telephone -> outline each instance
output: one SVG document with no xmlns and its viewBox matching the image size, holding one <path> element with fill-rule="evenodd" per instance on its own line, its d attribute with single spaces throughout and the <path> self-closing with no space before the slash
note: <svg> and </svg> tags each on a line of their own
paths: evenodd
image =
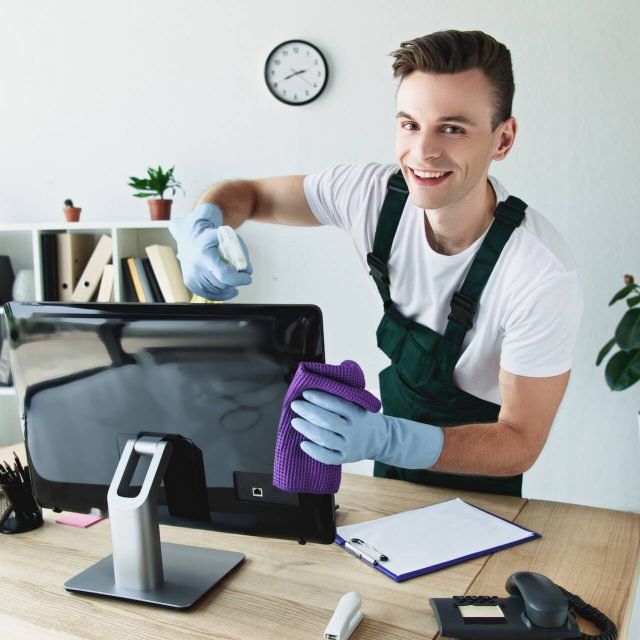
<svg viewBox="0 0 640 640">
<path fill-rule="evenodd" d="M 595 623 L 602 632 L 599 636 L 583 636 L 597 640 L 614 640 L 617 636 L 617 629 L 614 623 L 603 614 L 557 585 L 544 575 L 530 572 L 516 572 L 507 579 L 505 588 L 510 597 L 502 598 L 495 596 L 455 596 L 451 598 L 435 598 L 430 601 L 442 636 L 464 640 L 490 638 L 494 640 L 505 639 L 513 640 L 545 638 L 551 640 L 583 637 L 573 613 L 577 613 L 582 617 Z"/>
</svg>

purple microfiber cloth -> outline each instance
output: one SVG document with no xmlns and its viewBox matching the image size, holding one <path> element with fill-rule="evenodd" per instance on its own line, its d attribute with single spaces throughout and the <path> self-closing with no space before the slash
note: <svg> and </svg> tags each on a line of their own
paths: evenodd
<svg viewBox="0 0 640 640">
<path fill-rule="evenodd" d="M 338 491 L 341 479 L 341 465 L 328 465 L 317 461 L 309 456 L 300 448 L 300 444 L 305 438 L 291 426 L 291 420 L 297 416 L 290 406 L 292 401 L 302 398 L 303 390 L 316 389 L 330 393 L 352 402 L 371 412 L 379 412 L 381 404 L 377 398 L 365 390 L 365 377 L 360 367 L 355 361 L 345 360 L 339 366 L 312 362 L 301 362 L 284 398 L 275 451 L 273 485 L 283 491 L 320 494 L 332 494 Z"/>
</svg>

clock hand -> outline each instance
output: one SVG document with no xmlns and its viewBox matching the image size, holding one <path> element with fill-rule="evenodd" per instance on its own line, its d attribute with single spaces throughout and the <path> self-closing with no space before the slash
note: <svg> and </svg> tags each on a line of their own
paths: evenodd
<svg viewBox="0 0 640 640">
<path fill-rule="evenodd" d="M 290 70 L 294 72 L 284 78 L 283 79 L 285 80 L 290 78 L 296 75 L 298 75 L 307 71 L 306 69 L 301 69 L 303 70 L 296 71 L 293 69 Z"/>
<path fill-rule="evenodd" d="M 300 79 L 301 79 L 309 85 L 309 86 L 313 86 L 311 82 L 305 78 L 301 76 Z"/>
</svg>

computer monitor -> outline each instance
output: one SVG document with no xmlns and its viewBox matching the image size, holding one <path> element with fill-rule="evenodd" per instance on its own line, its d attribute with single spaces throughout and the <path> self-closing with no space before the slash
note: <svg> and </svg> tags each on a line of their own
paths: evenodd
<svg viewBox="0 0 640 640">
<path fill-rule="evenodd" d="M 144 434 L 175 434 L 188 440 L 201 452 L 208 503 L 208 519 L 195 519 L 170 516 L 162 488 L 158 498 L 158 520 L 169 524 L 330 544 L 335 540 L 335 509 L 333 496 L 283 492 L 272 485 L 275 444 L 284 395 L 300 361 L 325 361 L 321 310 L 311 305 L 182 304 L 82 304 L 10 302 L 5 307 L 12 365 L 33 487 L 41 506 L 81 512 L 107 508 L 107 492 L 127 442 Z M 139 488 L 147 470 L 139 464 L 130 486 Z"/>
</svg>

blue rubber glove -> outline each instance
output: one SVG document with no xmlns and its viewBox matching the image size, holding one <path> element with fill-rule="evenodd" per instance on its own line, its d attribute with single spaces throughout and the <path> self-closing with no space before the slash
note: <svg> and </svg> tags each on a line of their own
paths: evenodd
<svg viewBox="0 0 640 640">
<path fill-rule="evenodd" d="M 207 203 L 198 205 L 188 216 L 172 220 L 169 226 L 169 230 L 177 242 L 178 254 L 185 284 L 190 291 L 209 300 L 229 300 L 238 295 L 237 286 L 250 284 L 252 270 L 246 246 L 238 235 L 240 243 L 247 259 L 247 270 L 239 272 L 223 262 L 218 253 L 217 249 L 219 242 L 217 228 L 223 224 L 222 212 L 217 205 Z"/>
<path fill-rule="evenodd" d="M 422 469 L 430 467 L 436 463 L 442 451 L 444 436 L 442 429 L 430 425 L 370 412 L 351 402 L 328 393 L 315 390 L 303 391 L 303 400 L 292 401 L 291 408 L 301 417 L 292 419 L 292 426 L 308 440 L 302 442 L 300 446 L 311 457 L 325 464 L 339 464 L 370 459 L 408 469 Z"/>
</svg>

